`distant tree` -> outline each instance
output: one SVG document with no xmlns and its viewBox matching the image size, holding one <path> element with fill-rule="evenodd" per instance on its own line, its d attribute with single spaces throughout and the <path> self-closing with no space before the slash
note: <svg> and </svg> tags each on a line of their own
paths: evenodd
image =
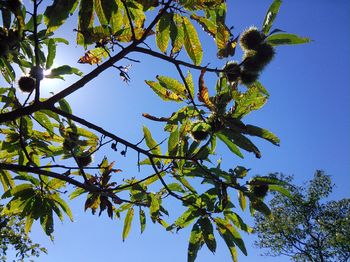
<svg viewBox="0 0 350 262">
<path fill-rule="evenodd" d="M 330 177 L 326 175 L 321 171 L 317 171 L 307 187 L 298 187 L 290 185 L 289 188 L 292 194 L 292 198 L 276 193 L 269 203 L 272 214 L 271 218 L 263 216 L 257 213 L 255 216 L 255 225 L 254 229 L 258 237 L 258 241 L 255 243 L 258 247 L 268 249 L 266 255 L 274 256 L 285 255 L 291 257 L 293 261 L 306 261 L 323 262 L 330 261 L 345 262 L 350 260 L 350 199 L 344 199 L 337 201 L 331 201 L 325 202 L 325 198 L 332 192 L 333 187 Z M 290 183 L 292 178 L 284 178 Z"/>
<path fill-rule="evenodd" d="M 46 253 L 46 249 L 39 246 L 39 244 L 33 242 L 25 232 L 25 221 L 19 217 L 14 215 L 8 216 L 1 215 L 2 208 L 4 207 L 0 205 L 0 261 L 6 262 L 11 260 L 6 256 L 9 249 L 11 252 L 15 252 L 15 259 L 10 261 L 23 261 L 26 258 L 34 257 L 38 257 L 42 251 Z"/>
<path fill-rule="evenodd" d="M 106 214 L 111 218 L 124 217 L 123 241 L 128 235 L 134 218 L 140 218 L 141 233 L 146 227 L 146 217 L 170 231 L 179 230 L 193 224 L 188 251 L 188 261 L 194 261 L 200 248 L 205 244 L 213 253 L 217 249 L 214 234 L 221 236 L 229 248 L 233 260 L 237 259 L 236 246 L 247 255 L 244 243 L 236 229 L 248 230 L 232 203 L 237 194 L 243 211 L 249 203 L 251 209 L 269 214 L 269 208 L 261 201 L 268 185 L 274 184 L 276 189 L 278 181 L 260 177 L 246 180 L 247 169 L 239 166 L 227 171 L 214 163 L 218 161 L 215 151 L 217 141 L 228 147 L 231 152 L 242 159 L 244 150 L 260 158 L 262 154 L 250 137 L 259 137 L 279 146 L 279 138 L 264 128 L 245 123 L 245 116 L 263 107 L 270 95 L 258 79 L 264 68 L 274 58 L 276 46 L 308 43 L 310 39 L 271 29 L 282 1 L 274 0 L 259 28 L 251 27 L 243 32 L 233 32 L 233 26 L 226 21 L 227 6 L 225 0 L 166 0 L 59 0 L 49 1 L 35 0 L 22 2 L 18 0 L 1 0 L 0 5 L 2 20 L 0 31 L 0 63 L 3 85 L 0 90 L 0 180 L 5 191 L 2 196 L 6 205 L 2 213 L 6 215 L 19 214 L 25 221 L 25 228 L 28 233 L 33 222 L 38 220 L 47 235 L 53 237 L 55 215 L 62 221 L 65 215 L 73 219 L 65 193 L 69 194 L 69 200 L 85 195 L 85 210 Z M 143 63 L 129 55 L 142 54 L 174 66 L 172 72 L 156 72 L 145 81 L 145 85 L 165 102 L 179 103 L 177 109 L 165 116 L 142 115 L 148 119 L 162 124 L 164 142 L 156 141 L 154 133 L 144 125 L 142 136 L 135 138 L 122 138 L 104 126 L 96 125 L 96 119 L 85 119 L 73 113 L 74 104 L 70 105 L 65 98 L 78 91 L 93 80 L 95 84 L 106 69 L 114 70 L 125 83 L 130 81 L 130 63 Z M 76 65 L 55 65 L 58 44 L 69 44 L 65 38 L 57 37 L 56 30 L 64 24 L 72 27 L 62 34 L 70 35 L 74 30 L 81 54 Z M 202 48 L 199 30 L 203 30 L 214 40 L 219 68 L 202 65 L 203 54 L 211 48 Z M 148 166 L 136 179 L 114 165 L 116 158 L 130 157 L 129 151 L 136 151 L 135 167 Z M 76 81 L 55 94 L 43 96 L 44 78 L 63 79 L 67 74 L 76 77 Z M 164 218 L 168 215 L 166 198 L 173 198 L 184 207 L 184 213 L 168 225 Z M 238 46 L 245 55 L 237 61 L 228 61 Z M 91 71 L 85 75 L 76 67 L 82 64 L 91 65 Z M 97 104 L 90 104 L 103 115 L 113 114 Z M 205 81 L 210 77 L 217 83 L 208 88 Z M 100 85 L 95 96 L 107 96 Z M 110 147 L 110 153 L 106 158 L 100 149 Z M 77 24 L 66 23 L 70 16 L 77 18 Z M 163 74 L 172 74 L 178 77 L 170 77 Z"/>
</svg>

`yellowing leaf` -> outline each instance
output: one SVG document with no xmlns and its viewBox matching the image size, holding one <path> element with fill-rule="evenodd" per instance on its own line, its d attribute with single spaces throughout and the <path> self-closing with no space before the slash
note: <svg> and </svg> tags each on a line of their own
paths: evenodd
<svg viewBox="0 0 350 262">
<path fill-rule="evenodd" d="M 129 233 L 131 228 L 131 224 L 133 219 L 134 213 L 134 209 L 130 207 L 125 217 L 124 221 L 124 225 L 122 235 L 123 242 L 126 239 Z"/>
<path fill-rule="evenodd" d="M 187 53 L 196 66 L 200 64 L 202 60 L 203 52 L 202 48 L 197 32 L 195 28 L 187 17 L 182 17 L 183 21 L 184 35 L 184 45 Z"/>
<path fill-rule="evenodd" d="M 214 107 L 213 103 L 210 101 L 209 96 L 208 89 L 205 84 L 204 79 L 205 69 L 202 69 L 201 72 L 199 79 L 199 91 L 197 95 L 199 101 L 205 103 L 206 105 L 209 109 L 213 109 Z"/>
<path fill-rule="evenodd" d="M 158 47 L 161 52 L 165 53 L 170 39 L 170 21 L 172 21 L 172 17 L 171 14 L 167 13 L 165 13 L 160 19 L 157 24 L 156 27 L 156 43 Z"/>
<path fill-rule="evenodd" d="M 181 102 L 182 100 L 178 95 L 174 93 L 163 87 L 160 83 L 152 81 L 147 81 L 146 79 L 146 84 L 148 84 L 157 95 L 165 101 L 170 101 Z"/>
</svg>

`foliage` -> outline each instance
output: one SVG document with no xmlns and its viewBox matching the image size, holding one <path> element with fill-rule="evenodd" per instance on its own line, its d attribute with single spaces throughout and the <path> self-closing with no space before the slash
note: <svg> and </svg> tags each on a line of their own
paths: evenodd
<svg viewBox="0 0 350 262">
<path fill-rule="evenodd" d="M 268 249 L 267 255 L 277 256 L 282 254 L 291 257 L 293 261 L 348 261 L 350 257 L 350 199 L 344 199 L 337 201 L 332 201 L 324 202 L 324 199 L 332 192 L 333 188 L 330 178 L 321 171 L 317 171 L 307 187 L 297 187 L 290 185 L 289 188 L 293 195 L 291 198 L 276 193 L 270 202 L 269 202 L 273 218 L 268 219 L 258 214 L 255 217 L 255 230 L 258 235 L 258 240 L 255 244 L 259 247 Z M 289 182 L 291 182 L 291 177 L 283 177 Z"/>
<path fill-rule="evenodd" d="M 46 249 L 39 246 L 40 245 L 32 242 L 32 241 L 25 233 L 24 221 L 20 219 L 20 217 L 15 216 L 11 216 L 1 215 L 0 218 L 0 261 L 9 261 L 7 255 L 8 250 L 14 249 L 16 252 L 16 261 L 24 261 L 24 258 L 27 258 L 40 255 L 40 252 L 45 252 L 46 254 Z M 0 212 L 4 208 L 0 205 Z"/>
<path fill-rule="evenodd" d="M 145 230 L 147 213 L 153 223 L 158 223 L 170 231 L 179 230 L 193 224 L 188 251 L 188 261 L 194 261 L 199 250 L 204 244 L 214 253 L 216 249 L 215 235 L 221 236 L 228 247 L 233 260 L 237 260 L 236 246 L 246 255 L 247 251 L 238 230 L 250 232 L 249 228 L 238 215 L 234 204 L 235 198 L 233 193 L 237 192 L 240 206 L 244 211 L 248 204 L 252 213 L 256 210 L 270 216 L 270 210 L 262 200 L 268 189 L 287 193 L 280 181 L 266 177 L 256 177 L 246 181 L 247 169 L 240 166 L 227 171 L 215 164 L 216 141 L 220 141 L 241 159 L 245 156 L 241 150 L 253 153 L 258 159 L 263 155 L 249 136 L 262 138 L 277 146 L 280 140 L 272 132 L 257 126 L 244 123 L 245 116 L 263 107 L 269 97 L 269 93 L 258 80 L 258 76 L 274 56 L 276 45 L 307 43 L 309 39 L 271 29 L 281 3 L 275 0 L 266 15 L 259 33 L 258 41 L 244 47 L 244 55 L 241 62 L 222 62 L 223 69 L 201 66 L 204 50 L 198 33 L 197 24 L 215 40 L 218 59 L 227 59 L 235 54 L 239 37 L 226 22 L 226 0 L 201 0 L 191 1 L 117 0 L 113 1 L 101 0 L 55 0 L 48 6 L 46 1 L 33 0 L 30 5 L 22 5 L 19 0 L 12 1 L 4 0 L 0 4 L 4 24 L 0 28 L 0 63 L 2 76 L 8 85 L 0 88 L 1 114 L 0 178 L 5 192 L 2 197 L 7 201 L 2 214 L 7 215 L 19 215 L 25 219 L 25 228 L 28 233 L 34 221 L 39 221 L 45 233 L 52 238 L 54 230 L 54 215 L 63 220 L 65 215 L 73 219 L 69 206 L 62 195 L 69 191 L 71 200 L 77 197 L 86 197 L 85 208 L 100 215 L 105 212 L 112 219 L 125 215 L 124 220 L 123 241 L 127 238 L 134 218 L 140 217 L 141 231 Z M 129 82 L 128 66 L 123 65 L 123 59 L 136 62 L 127 56 L 134 52 L 145 54 L 172 64 L 178 74 L 178 79 L 160 74 L 153 80 L 148 79 L 144 81 L 163 101 L 179 102 L 179 109 L 169 117 L 160 117 L 143 114 L 148 119 L 164 123 L 164 129 L 167 134 L 167 143 L 156 141 L 151 130 L 144 126 L 141 142 L 128 141 L 94 123 L 93 119 L 86 120 L 74 115 L 70 104 L 64 99 L 78 90 L 109 68 L 114 68 L 125 82 Z M 75 30 L 77 43 L 86 49 L 77 63 L 93 65 L 92 70 L 84 75 L 80 70 L 69 65 L 54 66 L 57 44 L 69 44 L 66 39 L 56 37 L 55 31 L 66 22 L 69 16 L 77 12 L 78 21 Z M 149 165 L 153 171 L 147 176 L 137 179 L 124 174 L 117 177 L 113 174 L 123 172 L 116 167 L 114 161 L 100 155 L 98 150 L 109 145 L 114 152 L 122 146 L 121 154 L 126 157 L 128 150 L 134 150 L 145 159 L 138 159 L 138 166 Z M 80 79 L 61 91 L 46 98 L 42 97 L 41 86 L 43 78 L 54 78 L 63 79 L 67 75 L 74 75 Z M 169 225 L 165 220 L 165 215 L 169 215 L 164 198 L 176 198 L 185 208 L 184 213 Z M 217 77 L 216 87 L 206 87 L 205 77 Z M 181 52 L 188 55 L 188 61 L 176 59 Z M 191 71 L 200 72 L 197 86 Z M 151 48 L 153 40 L 159 52 Z M 98 164 L 92 165 L 92 156 Z M 18 78 L 19 69 L 24 76 Z M 189 71 L 185 76 L 184 67 Z"/>
</svg>

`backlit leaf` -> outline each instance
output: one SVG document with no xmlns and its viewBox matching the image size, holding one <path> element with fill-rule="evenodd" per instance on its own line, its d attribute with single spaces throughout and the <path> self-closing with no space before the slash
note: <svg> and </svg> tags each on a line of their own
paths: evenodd
<svg viewBox="0 0 350 262">
<path fill-rule="evenodd" d="M 55 0 L 52 5 L 47 7 L 44 14 L 44 21 L 48 28 L 47 33 L 49 33 L 55 30 L 64 23 L 67 18 L 71 15 L 72 15 L 77 6 L 77 5 L 79 1 L 77 0 Z"/>
<path fill-rule="evenodd" d="M 282 3 L 282 0 L 274 0 L 274 1 L 270 6 L 265 16 L 262 27 L 262 31 L 264 34 L 268 34 L 273 23 L 279 11 L 280 7 Z"/>
<path fill-rule="evenodd" d="M 197 32 L 195 28 L 187 17 L 183 17 L 184 38 L 184 45 L 187 53 L 196 66 L 200 64 L 202 60 L 203 52 L 199 38 Z"/>
<path fill-rule="evenodd" d="M 129 208 L 124 220 L 124 225 L 122 235 L 123 242 L 126 239 L 129 233 L 131 228 L 131 224 L 133 219 L 134 214 L 134 210 L 133 208 Z"/>
<path fill-rule="evenodd" d="M 157 95 L 165 101 L 171 101 L 180 102 L 183 100 L 178 95 L 170 91 L 163 87 L 160 83 L 152 81 L 147 81 L 146 79 L 146 84 L 148 84 Z"/>
<path fill-rule="evenodd" d="M 146 126 L 143 126 L 143 131 L 146 143 L 148 147 L 151 151 L 152 153 L 157 155 L 161 155 L 161 151 L 160 147 L 156 141 L 154 140 L 150 131 Z"/>
<path fill-rule="evenodd" d="M 198 220 L 198 221 L 200 225 L 203 236 L 204 241 L 211 252 L 215 253 L 216 249 L 216 242 L 213 231 L 213 226 L 209 219 L 206 217 L 204 217 Z"/>
<path fill-rule="evenodd" d="M 140 223 L 141 233 L 143 233 L 145 229 L 146 225 L 146 218 L 144 210 L 140 209 L 139 210 L 139 215 Z"/>
<path fill-rule="evenodd" d="M 203 237 L 203 235 L 199 225 L 199 223 L 195 223 L 191 231 L 191 232 L 188 249 L 188 253 L 187 262 L 194 262 L 197 256 L 197 254 L 199 250 L 202 246 L 204 242 Z"/>
<path fill-rule="evenodd" d="M 162 15 L 156 26 L 156 43 L 160 51 L 164 53 L 166 52 L 170 39 L 170 22 L 172 19 L 172 15 L 168 13 L 164 13 L 163 17 Z"/>
<path fill-rule="evenodd" d="M 288 45 L 303 44 L 308 43 L 312 41 L 310 38 L 302 37 L 299 36 L 294 34 L 281 33 L 279 34 L 274 34 L 266 38 L 267 43 L 271 44 L 273 46 L 284 45 Z"/>
<path fill-rule="evenodd" d="M 237 146 L 223 133 L 217 133 L 217 136 L 221 141 L 225 143 L 230 150 L 232 152 L 241 158 L 244 158 L 243 154 L 242 154 Z"/>
</svg>

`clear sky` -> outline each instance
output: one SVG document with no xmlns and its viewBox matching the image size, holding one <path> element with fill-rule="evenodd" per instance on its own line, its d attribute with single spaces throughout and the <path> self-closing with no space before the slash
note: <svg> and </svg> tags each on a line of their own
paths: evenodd
<svg viewBox="0 0 350 262">
<path fill-rule="evenodd" d="M 271 172 L 282 172 L 289 175 L 295 175 L 295 182 L 301 184 L 312 178 L 316 169 L 321 169 L 331 176 L 336 185 L 332 199 L 350 198 L 350 53 L 350 2 L 346 0 L 312 0 L 308 1 L 294 0 L 284 2 L 273 27 L 308 37 L 315 41 L 307 45 L 278 47 L 276 57 L 263 73 L 260 80 L 272 95 L 266 106 L 247 118 L 245 122 L 267 128 L 279 136 L 281 140 L 280 148 L 257 140 L 263 155 L 261 160 L 247 154 L 244 160 L 237 159 L 220 144 L 216 152 L 223 157 L 223 166 L 227 168 L 242 165 L 252 169 L 250 175 L 265 175 Z M 135 219 L 130 235 L 124 243 L 121 239 L 123 220 L 110 220 L 104 215 L 97 217 L 83 211 L 84 196 L 72 202 L 72 206 L 75 222 L 71 224 L 67 219 L 63 224 L 57 221 L 55 225 L 55 239 L 53 245 L 36 223 L 33 228 L 33 238 L 48 248 L 49 255 L 43 255 L 35 261 L 68 262 L 130 261 L 175 262 L 186 261 L 188 240 L 190 228 L 172 234 L 148 221 L 144 234 L 140 235 L 138 219 Z M 160 61 L 155 61 L 139 54 L 132 54 L 130 58 L 139 59 L 143 63 L 133 65 L 130 72 L 131 82 L 128 86 L 121 81 L 116 70 L 109 70 L 70 97 L 74 114 L 89 119 L 122 137 L 135 142 L 142 138 L 142 125 L 145 124 L 153 131 L 161 129 L 161 125 L 153 123 L 141 117 L 142 112 L 164 116 L 169 115 L 178 105 L 163 102 L 144 84 L 143 79 L 154 80 L 156 75 L 174 75 L 174 68 Z M 252 25 L 260 27 L 267 9 L 271 1 L 251 0 L 228 1 L 228 24 L 235 27 L 234 33 L 238 33 Z M 81 66 L 75 63 L 84 52 L 80 47 L 75 47 L 73 31 L 66 29 L 58 31 L 62 34 L 70 34 L 72 47 L 61 47 L 56 64 L 67 63 L 73 66 Z M 213 256 L 204 246 L 199 253 L 197 262 L 229 261 L 229 253 L 226 246 L 217 235 L 218 245 L 217 253 Z M 143 172 L 137 173 L 135 156 L 131 151 L 127 158 L 108 152 L 109 156 L 115 158 L 118 167 L 124 170 L 127 176 L 143 177 Z M 260 251 L 252 246 L 254 237 L 243 234 L 249 254 L 248 258 L 239 252 L 239 261 L 289 261 L 288 258 L 259 257 Z M 215 62 L 215 43 L 203 33 L 203 46 L 207 53 L 203 60 L 203 64 L 210 62 L 212 66 L 223 66 L 225 61 Z M 58 85 L 63 87 L 69 82 L 46 82 L 47 92 L 58 92 Z M 178 214 L 180 210 L 175 203 L 169 210 Z M 159 141 L 164 138 L 164 134 L 155 132 Z M 82 70 L 87 73 L 92 67 L 83 65 Z M 240 51 L 234 59 L 240 60 Z M 243 216 L 250 221 L 249 214 Z M 121 65 L 126 65 L 131 62 L 125 61 Z"/>
</svg>

